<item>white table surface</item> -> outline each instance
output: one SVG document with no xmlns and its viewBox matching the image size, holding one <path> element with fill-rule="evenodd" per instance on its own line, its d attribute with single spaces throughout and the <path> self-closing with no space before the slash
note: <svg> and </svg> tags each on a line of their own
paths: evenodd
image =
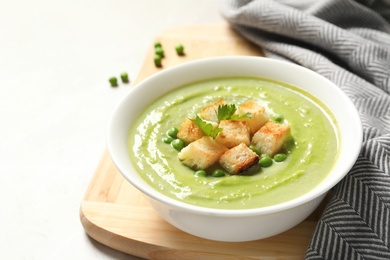
<svg viewBox="0 0 390 260">
<path fill-rule="evenodd" d="M 121 85 L 117 88 L 110 88 L 108 77 L 127 71 L 131 80 L 135 80 L 146 53 L 156 34 L 169 27 L 223 21 L 219 13 L 217 0 L 66 0 L 0 0 L 0 177 L 1 192 L 0 259 L 136 259 L 95 242 L 86 235 L 79 219 L 80 203 L 105 148 L 106 125 L 113 108 L 129 89 L 131 85 Z"/>
</svg>

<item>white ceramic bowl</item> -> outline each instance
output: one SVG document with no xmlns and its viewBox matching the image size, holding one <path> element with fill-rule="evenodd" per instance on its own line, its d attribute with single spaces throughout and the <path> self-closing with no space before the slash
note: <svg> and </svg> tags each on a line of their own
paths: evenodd
<svg viewBox="0 0 390 260">
<path fill-rule="evenodd" d="M 354 164 L 360 151 L 362 140 L 362 126 L 357 110 L 344 93 L 333 83 L 313 71 L 291 63 L 260 57 L 236 56 L 238 57 L 220 57 L 197 60 L 166 69 L 149 77 L 131 89 L 114 111 L 108 127 L 108 150 L 116 167 L 127 180 L 146 195 L 154 209 L 168 222 L 180 229 L 193 235 L 212 240 L 237 242 L 261 239 L 281 233 L 293 227 L 302 221 L 314 211 L 329 190 L 343 178 Z M 173 199 L 161 194 L 146 183 L 134 168 L 129 158 L 127 142 L 130 127 L 141 111 L 163 94 L 185 84 L 204 79 L 230 76 L 247 76 L 268 78 L 287 83 L 301 88 L 317 97 L 329 108 L 336 118 L 339 127 L 341 138 L 341 148 L 338 161 L 331 172 L 322 183 L 309 192 L 300 197 L 284 203 L 267 207 L 251 209 L 233 210 L 213 209 L 190 205 Z"/>
</svg>

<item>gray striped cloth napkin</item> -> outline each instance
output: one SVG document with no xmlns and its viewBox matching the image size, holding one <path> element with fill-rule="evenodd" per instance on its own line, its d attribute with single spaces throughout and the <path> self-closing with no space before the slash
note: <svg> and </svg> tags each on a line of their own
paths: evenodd
<svg viewBox="0 0 390 260">
<path fill-rule="evenodd" d="M 242 36 L 262 48 L 266 56 L 296 63 L 318 72 L 338 85 L 349 97 L 358 109 L 362 120 L 364 135 L 363 146 L 357 162 L 345 178 L 333 189 L 331 198 L 317 226 L 306 253 L 306 259 L 390 259 L 390 85 L 390 0 L 220 0 L 220 10 L 222 15 Z"/>
</svg>

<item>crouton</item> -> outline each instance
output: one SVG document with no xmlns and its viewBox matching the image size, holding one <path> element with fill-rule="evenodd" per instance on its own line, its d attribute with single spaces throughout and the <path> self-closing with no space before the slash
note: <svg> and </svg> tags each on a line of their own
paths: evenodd
<svg viewBox="0 0 390 260">
<path fill-rule="evenodd" d="M 248 169 L 259 162 L 259 156 L 245 145 L 246 144 L 242 143 L 234 147 L 223 153 L 219 160 L 220 164 L 224 170 L 231 174 L 238 174 Z"/>
<path fill-rule="evenodd" d="M 225 147 L 230 148 L 236 146 L 241 143 L 244 143 L 249 146 L 250 142 L 250 134 L 249 129 L 247 126 L 246 122 L 241 121 L 237 120 L 221 120 L 220 125 L 219 123 L 219 128 L 222 128 L 222 131 L 217 135 L 216 140 L 218 142 L 224 145 Z"/>
<path fill-rule="evenodd" d="M 218 122 L 217 113 L 219 104 L 220 105 L 225 104 L 225 100 L 221 99 L 208 106 L 203 108 L 198 114 L 201 118 L 205 120 L 214 122 Z"/>
<path fill-rule="evenodd" d="M 273 121 L 269 121 L 255 133 L 252 139 L 251 143 L 256 146 L 260 150 L 262 154 L 266 154 L 272 156 L 278 152 L 281 148 L 286 139 L 290 136 L 290 125 L 278 124 Z"/>
<path fill-rule="evenodd" d="M 203 136 L 203 137 L 191 143 L 180 151 L 178 155 L 179 160 L 181 160 L 183 164 L 187 166 L 196 170 L 206 169 L 218 161 L 219 157 L 226 151 L 228 150 L 227 148 L 217 142 L 212 138 L 208 136 Z"/>
<path fill-rule="evenodd" d="M 250 100 L 245 103 L 239 106 L 237 109 L 236 113 L 241 116 L 247 114 L 245 113 L 250 113 L 252 118 L 247 118 L 241 120 L 245 122 L 246 122 L 248 126 L 250 129 L 250 134 L 252 135 L 256 133 L 268 120 L 268 117 L 265 112 L 265 108 L 263 106 L 252 100 Z"/>
<path fill-rule="evenodd" d="M 202 130 L 194 123 L 188 118 L 185 118 L 181 126 L 178 131 L 177 136 L 179 138 L 184 141 L 185 144 L 187 145 L 192 142 L 196 140 L 201 138 L 204 134 Z"/>
</svg>

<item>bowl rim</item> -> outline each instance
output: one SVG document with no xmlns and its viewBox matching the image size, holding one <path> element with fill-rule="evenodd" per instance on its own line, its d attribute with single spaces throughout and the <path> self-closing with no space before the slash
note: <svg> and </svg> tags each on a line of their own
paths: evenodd
<svg viewBox="0 0 390 260">
<path fill-rule="evenodd" d="M 297 64 L 286 61 L 257 56 L 220 56 L 216 57 L 203 58 L 182 63 L 162 70 L 145 78 L 132 87 L 128 93 L 123 97 L 114 109 L 108 123 L 108 129 L 106 137 L 109 154 L 114 164 L 123 177 L 148 197 L 154 200 L 178 209 L 205 215 L 210 215 L 234 217 L 249 216 L 269 214 L 293 208 L 307 203 L 325 194 L 343 178 L 346 176 L 355 163 L 359 155 L 363 138 L 363 133 L 361 121 L 358 111 L 347 95 L 337 86 L 332 82 L 323 76 L 307 68 Z M 112 138 L 115 133 L 115 129 L 113 127 L 115 115 L 119 113 L 122 105 L 132 95 L 144 86 L 154 81 L 163 75 L 170 74 L 176 70 L 181 69 L 187 69 L 196 66 L 201 66 L 211 62 L 239 62 L 237 61 L 259 62 L 272 63 L 301 70 L 305 73 L 319 77 L 337 92 L 347 105 L 351 116 L 358 127 L 354 128 L 356 139 L 356 146 L 349 158 L 349 162 L 344 164 L 342 168 L 345 173 L 340 175 L 321 189 L 314 188 L 308 192 L 298 197 L 288 201 L 273 205 L 264 207 L 244 209 L 222 209 L 198 206 L 186 203 L 167 196 L 151 187 L 144 179 L 142 185 L 128 175 L 123 168 L 121 163 L 117 158 L 114 144 Z M 165 91 L 158 96 L 165 94 L 171 90 Z M 172 89 L 182 86 L 182 84 L 176 86 Z M 143 186 L 148 185 L 149 189 Z M 321 183 L 316 186 L 317 188 L 327 177 Z M 190 80 L 188 83 L 194 82 Z M 207 76 L 202 79 L 207 79 Z"/>
</svg>

